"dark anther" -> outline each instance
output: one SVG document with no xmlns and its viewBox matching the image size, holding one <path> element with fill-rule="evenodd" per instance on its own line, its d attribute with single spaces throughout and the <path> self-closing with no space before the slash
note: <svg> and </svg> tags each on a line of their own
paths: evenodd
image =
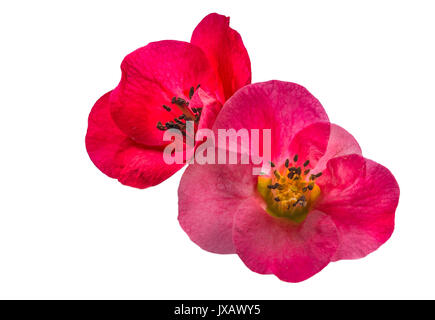
<svg viewBox="0 0 435 320">
<path fill-rule="evenodd" d="M 166 124 L 165 124 L 168 129 L 170 129 L 174 128 L 179 130 L 181 129 L 178 124 L 171 122 L 166 122 Z"/>
<path fill-rule="evenodd" d="M 293 161 L 296 162 L 298 161 L 298 155 L 295 155 Z"/>
<path fill-rule="evenodd" d="M 270 163 L 271 167 L 275 167 L 275 165 L 271 160 Z"/>
<path fill-rule="evenodd" d="M 179 119 L 185 119 L 185 115 L 183 114 L 179 116 Z"/>
<path fill-rule="evenodd" d="M 303 166 L 305 167 L 311 162 L 308 160 L 304 162 Z"/>
<path fill-rule="evenodd" d="M 170 112 L 171 110 L 171 108 L 165 105 L 163 105 L 163 107 L 166 111 Z"/>
<path fill-rule="evenodd" d="M 308 169 L 304 171 L 304 175 L 307 175 L 310 171 L 310 169 Z"/>
<path fill-rule="evenodd" d="M 310 177 L 310 180 L 315 180 L 315 179 L 320 177 L 322 174 L 322 172 L 320 172 L 316 174 L 312 174 Z"/>
<path fill-rule="evenodd" d="M 192 111 L 195 113 L 197 113 L 197 109 L 196 108 L 192 108 Z"/>
<path fill-rule="evenodd" d="M 301 169 L 299 166 L 296 171 L 297 174 L 300 175 L 301 175 Z"/>
<path fill-rule="evenodd" d="M 159 121 L 157 124 L 157 128 L 160 130 L 164 131 L 168 129 Z"/>
<path fill-rule="evenodd" d="M 302 190 L 304 192 L 306 192 L 308 189 L 308 187 L 303 187 Z"/>
<path fill-rule="evenodd" d="M 196 88 L 197 91 L 200 87 L 200 84 L 198 84 Z"/>
<path fill-rule="evenodd" d="M 185 124 L 181 121 L 179 119 L 175 118 L 174 120 L 176 123 L 184 126 Z"/>
<path fill-rule="evenodd" d="M 274 198 L 275 201 L 278 202 L 280 201 L 279 197 Z"/>
<path fill-rule="evenodd" d="M 181 106 L 187 106 L 190 104 L 187 101 L 182 98 L 173 97 L 171 101 L 172 104 L 175 104 Z"/>
<path fill-rule="evenodd" d="M 286 159 L 285 163 L 285 167 L 287 167 L 288 169 L 289 163 L 289 159 Z"/>
<path fill-rule="evenodd" d="M 314 189 L 312 188 L 315 187 L 311 184 L 310 183 L 307 187 L 310 191 Z"/>
<path fill-rule="evenodd" d="M 194 94 L 194 87 L 191 87 L 189 91 L 189 99 L 191 99 Z"/>
<path fill-rule="evenodd" d="M 295 173 L 294 172 L 290 172 L 288 175 L 289 180 L 290 179 L 293 179 Z"/>
<path fill-rule="evenodd" d="M 272 185 L 271 185 L 266 186 L 270 189 L 275 189 L 281 186 L 279 183 L 276 183 Z"/>
</svg>

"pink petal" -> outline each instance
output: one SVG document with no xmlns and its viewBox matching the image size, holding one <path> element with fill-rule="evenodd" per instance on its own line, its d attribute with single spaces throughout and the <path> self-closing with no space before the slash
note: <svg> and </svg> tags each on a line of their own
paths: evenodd
<svg viewBox="0 0 435 320">
<path fill-rule="evenodd" d="M 287 157 L 289 144 L 292 140 L 296 133 L 305 127 L 317 122 L 329 122 L 328 117 L 320 102 L 303 87 L 294 83 L 273 80 L 266 82 L 247 85 L 235 93 L 225 104 L 214 124 L 214 130 L 235 128 L 235 130 L 244 129 L 272 129 L 272 159 L 279 157 Z"/>
<path fill-rule="evenodd" d="M 225 100 L 231 97 L 238 89 L 251 82 L 251 66 L 248 54 L 241 38 L 238 32 L 229 27 L 229 22 L 230 18 L 214 13 L 206 16 L 198 25 L 192 34 L 191 43 L 199 47 L 204 51 L 217 73 L 223 86 Z"/>
<path fill-rule="evenodd" d="M 191 239 L 195 243 L 205 250 L 216 253 L 226 254 L 235 252 L 232 240 L 233 214 L 242 200 L 254 194 L 256 183 L 256 177 L 252 175 L 252 170 L 251 166 L 245 165 L 205 165 L 193 164 L 187 168 L 182 177 L 178 191 L 179 203 L 179 214 L 178 218 L 181 226 Z"/>
<path fill-rule="evenodd" d="M 315 208 L 328 214 L 334 221 L 338 229 L 340 244 L 333 260 L 361 258 L 372 252 L 389 239 L 394 229 L 394 219 L 400 191 L 397 182 L 389 170 L 381 165 L 355 154 L 336 158 L 329 160 L 321 178 L 317 180 L 322 192 L 322 196 Z"/>
<path fill-rule="evenodd" d="M 337 125 L 326 122 L 319 122 L 305 127 L 296 134 L 291 143 L 289 149 L 289 158 L 297 154 L 299 157 L 299 163 L 303 163 L 305 160 L 309 160 L 310 162 L 307 168 L 314 168 L 313 172 L 319 172 L 326 168 L 326 163 L 332 158 L 350 154 L 357 154 L 361 156 L 362 152 L 358 143 L 353 136 L 344 129 Z"/>
<path fill-rule="evenodd" d="M 159 120 L 164 124 L 182 113 L 170 102 L 174 96 L 189 100 L 189 91 L 191 87 L 196 88 L 199 83 L 201 88 L 213 96 L 216 90 L 216 76 L 205 55 L 198 47 L 184 42 L 167 40 L 151 43 L 127 55 L 121 65 L 122 73 L 121 81 L 112 94 L 111 101 L 112 105 L 111 109 L 113 118 L 120 129 L 135 141 L 150 146 L 162 146 L 168 143 L 163 141 L 163 132 L 155 128 Z M 173 111 L 167 112 L 162 106 L 165 105 L 171 107 Z"/>
<path fill-rule="evenodd" d="M 309 160 L 309 164 L 305 167 L 310 169 L 315 167 L 319 159 L 323 157 L 327 149 L 330 138 L 331 128 L 332 124 L 328 122 L 319 122 L 308 126 L 299 131 L 292 140 L 288 149 L 288 152 L 283 154 L 283 157 L 288 157 L 291 159 L 296 155 L 298 155 L 298 165 L 303 164 L 307 160 Z"/>
<path fill-rule="evenodd" d="M 238 207 L 234 220 L 233 238 L 237 253 L 245 264 L 253 271 L 262 274 L 274 274 L 283 281 L 294 282 L 299 282 L 307 279 L 323 269 L 330 261 L 337 248 L 338 240 L 336 228 L 330 217 L 319 211 L 311 211 L 302 224 L 296 224 L 286 219 L 281 219 L 270 216 L 261 206 L 261 200 L 251 197 Z"/>
<path fill-rule="evenodd" d="M 326 152 L 316 165 L 316 171 L 321 171 L 325 168 L 328 161 L 333 158 L 351 154 L 363 155 L 361 149 L 357 141 L 351 134 L 341 127 L 335 124 L 331 124 L 330 129 L 330 134 L 327 148 Z"/>
<path fill-rule="evenodd" d="M 97 168 L 110 177 L 115 178 L 118 176 L 120 169 L 119 165 L 114 160 L 120 144 L 127 139 L 127 136 L 119 130 L 113 121 L 110 115 L 110 105 L 109 101 L 111 92 L 108 92 L 97 101 L 91 110 L 88 121 L 88 128 L 86 136 L 86 148 L 90 158 Z"/>
</svg>

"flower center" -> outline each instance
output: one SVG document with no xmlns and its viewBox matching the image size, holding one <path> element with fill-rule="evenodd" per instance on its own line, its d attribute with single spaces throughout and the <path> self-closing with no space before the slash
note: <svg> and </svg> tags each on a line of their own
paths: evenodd
<svg viewBox="0 0 435 320">
<path fill-rule="evenodd" d="M 189 107 L 189 102 L 183 98 L 174 96 L 171 100 L 171 105 L 181 111 L 181 115 L 176 117 L 171 121 L 166 122 L 164 125 L 159 121 L 157 124 L 157 129 L 164 131 L 170 129 L 177 129 L 181 131 L 184 137 L 186 134 L 186 121 L 194 121 L 195 127 L 198 123 L 201 116 L 202 108 L 195 108 Z M 191 87 L 188 94 L 190 101 L 195 93 L 195 88 Z M 172 108 L 166 105 L 161 106 L 168 112 L 172 112 Z M 197 91 L 199 89 L 200 85 L 199 84 L 196 88 Z"/>
<path fill-rule="evenodd" d="M 257 189 L 266 201 L 266 210 L 271 216 L 288 218 L 296 222 L 302 222 L 307 215 L 320 194 L 320 188 L 316 185 L 315 180 L 322 175 L 322 173 L 310 174 L 310 169 L 305 168 L 309 165 L 309 160 L 305 161 L 302 166 L 298 166 L 298 156 L 293 157 L 293 164 L 287 159 L 281 168 L 277 168 L 271 161 L 272 173 L 269 177 L 263 175 L 258 177 Z"/>
</svg>

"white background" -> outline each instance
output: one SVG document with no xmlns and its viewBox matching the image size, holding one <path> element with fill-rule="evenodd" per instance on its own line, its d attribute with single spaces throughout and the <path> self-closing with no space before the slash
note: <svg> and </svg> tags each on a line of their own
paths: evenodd
<svg viewBox="0 0 435 320">
<path fill-rule="evenodd" d="M 435 231 L 433 148 L 435 105 L 435 5 L 433 1 L 203 1 L 2 1 L 0 5 L 0 135 L 1 139 L 0 212 L 0 298 L 145 298 L 288 299 L 311 298 L 434 298 L 435 274 L 434 237 Z M 331 119 L 355 135 L 366 156 L 388 167 L 396 177 L 401 188 L 401 197 L 396 216 L 396 229 L 391 239 L 377 251 L 362 260 L 334 262 L 310 280 L 297 284 L 284 283 L 274 277 L 256 274 L 247 269 L 236 255 L 216 255 L 203 251 L 190 241 L 177 222 L 177 189 L 181 171 L 157 187 L 141 190 L 126 187 L 100 173 L 87 157 L 84 141 L 89 111 L 96 100 L 119 82 L 120 74 L 119 65 L 126 54 L 152 41 L 167 39 L 188 40 L 196 24 L 210 11 L 231 16 L 231 26 L 240 32 L 251 57 L 254 82 L 276 79 L 297 82 L 308 88 L 323 104 Z"/>
</svg>

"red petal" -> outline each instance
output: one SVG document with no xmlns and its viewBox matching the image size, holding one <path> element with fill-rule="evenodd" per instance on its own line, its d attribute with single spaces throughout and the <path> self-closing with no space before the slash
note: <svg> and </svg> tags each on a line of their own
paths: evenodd
<svg viewBox="0 0 435 320">
<path fill-rule="evenodd" d="M 123 164 L 122 169 L 119 173 L 118 180 L 123 184 L 141 189 L 156 185 L 167 179 L 184 166 L 184 164 L 165 164 L 163 156 L 163 151 L 158 149 L 147 148 L 135 143 L 129 139 L 122 144 L 116 158 L 118 162 Z"/>
<path fill-rule="evenodd" d="M 118 179 L 122 184 L 138 188 L 144 188 L 155 185 L 163 181 L 180 169 L 184 165 L 168 165 L 163 162 L 163 150 L 147 148 L 135 143 L 117 128 L 110 114 L 110 92 L 102 96 L 96 103 L 92 109 L 89 118 L 89 123 L 86 138 L 86 147 L 89 155 L 94 164 L 104 173 L 110 177 Z"/>
<path fill-rule="evenodd" d="M 111 99 L 113 119 L 121 130 L 135 141 L 150 146 L 162 146 L 168 144 L 162 140 L 163 132 L 156 128 L 158 121 L 165 123 L 182 114 L 175 106 L 171 105 L 171 100 L 174 96 L 189 100 L 189 89 L 200 84 L 202 89 L 214 96 L 216 89 L 216 76 L 204 53 L 197 47 L 185 42 L 167 40 L 151 43 L 129 54 L 121 64 L 122 78 L 117 88 L 113 91 Z M 167 112 L 162 106 L 165 105 L 171 107 L 173 111 Z"/>
<path fill-rule="evenodd" d="M 229 27 L 229 22 L 230 18 L 214 13 L 206 16 L 198 25 L 192 34 L 191 43 L 201 48 L 206 54 L 211 63 L 215 69 L 220 79 L 223 86 L 225 100 L 230 97 L 240 88 L 247 84 L 251 83 L 251 66 L 249 56 L 241 38 L 238 32 Z"/>
<path fill-rule="evenodd" d="M 86 147 L 90 158 L 97 168 L 110 177 L 115 179 L 118 175 L 120 170 L 119 164 L 115 163 L 115 156 L 122 142 L 127 139 L 127 136 L 119 130 L 113 121 L 110 114 L 110 105 L 109 101 L 111 92 L 108 92 L 97 101 L 91 110 L 88 121 L 88 128 L 86 136 Z"/>
</svg>

